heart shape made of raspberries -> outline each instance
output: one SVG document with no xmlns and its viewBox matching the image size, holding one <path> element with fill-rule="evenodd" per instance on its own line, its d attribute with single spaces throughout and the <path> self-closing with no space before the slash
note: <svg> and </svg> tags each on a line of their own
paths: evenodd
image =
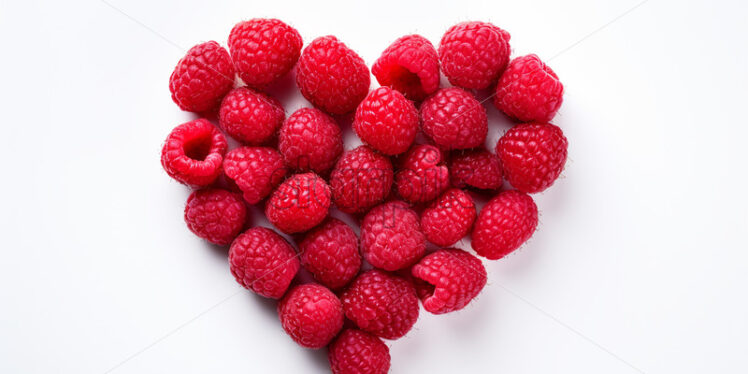
<svg viewBox="0 0 748 374">
<path fill-rule="evenodd" d="M 206 241 L 229 248 L 230 270 L 239 285 L 259 295 L 278 300 L 277 310 L 283 330 L 300 346 L 313 349 L 327 348 L 332 373 L 387 373 L 390 367 L 389 349 L 382 339 L 396 340 L 407 334 L 417 321 L 421 304 L 428 313 L 441 314 L 463 309 L 480 293 L 488 278 L 481 258 L 453 245 L 469 235 L 475 255 L 497 261 L 520 247 L 533 235 L 538 223 L 538 208 L 530 195 L 550 188 L 565 166 L 568 143 L 561 129 L 550 123 L 562 103 L 563 87 L 555 73 L 535 55 L 510 58 L 509 33 L 487 22 L 464 22 L 447 29 L 437 48 L 421 35 L 406 35 L 390 44 L 370 68 L 380 86 L 371 90 L 370 70 L 362 58 L 335 36 L 318 37 L 304 47 L 299 31 L 277 19 L 254 19 L 236 24 L 228 37 L 228 50 L 212 40 L 192 47 L 176 65 L 168 83 L 173 100 L 182 109 L 205 117 L 179 125 L 165 138 L 160 163 L 171 178 L 194 189 L 185 206 L 184 219 L 190 231 Z M 489 129 L 486 109 L 474 92 L 489 89 L 494 106 L 517 123 L 501 137 L 492 152 L 484 147 Z M 298 89 L 311 105 L 287 115 L 282 103 L 265 90 L 294 70 Z M 353 113 L 352 129 L 364 145 L 345 151 L 343 131 L 338 122 Z M 248 226 L 248 204 L 260 206 L 274 228 Z M 360 238 L 350 225 L 330 215 L 331 210 L 359 224 Z M 490 198 L 480 211 L 473 200 L 481 195 Z M 310 283 L 299 278 L 302 268 L 314 279 Z M 444 74 L 452 87 L 440 87 L 440 72 Z M 226 135 L 242 144 L 231 150 Z"/>
</svg>

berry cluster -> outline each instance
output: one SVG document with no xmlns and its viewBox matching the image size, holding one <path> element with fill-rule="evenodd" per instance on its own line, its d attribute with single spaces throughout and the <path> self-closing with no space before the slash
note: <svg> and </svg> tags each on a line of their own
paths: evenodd
<svg viewBox="0 0 748 374">
<path fill-rule="evenodd" d="M 258 295 L 279 300 L 277 310 L 283 330 L 301 346 L 314 349 L 326 347 L 333 374 L 386 373 L 390 367 L 389 347 L 380 339 L 397 339 L 409 333 L 419 317 L 419 299 L 427 313 L 440 314 L 461 310 L 477 297 L 487 282 L 487 272 L 480 257 L 453 246 L 470 234 L 473 252 L 486 259 L 497 260 L 518 249 L 533 235 L 538 223 L 538 209 L 530 194 L 542 192 L 553 184 L 565 166 L 568 143 L 560 127 L 549 123 L 562 103 L 563 87 L 555 73 L 535 55 L 510 58 L 509 33 L 487 22 L 464 22 L 447 29 L 437 48 L 421 35 L 406 35 L 394 41 L 373 64 L 371 72 L 381 86 L 370 91 L 370 71 L 363 59 L 335 36 L 318 37 L 304 48 L 300 32 L 278 19 L 254 19 L 236 24 L 228 38 L 228 51 L 213 40 L 191 48 L 173 71 L 168 85 L 175 103 L 183 110 L 219 116 L 217 125 L 203 118 L 179 125 L 167 136 L 160 158 L 169 177 L 196 190 L 188 198 L 183 216 L 190 231 L 215 245 L 228 245 L 230 270 L 237 282 Z M 475 98 L 475 90 L 490 89 L 495 107 L 518 123 L 501 137 L 493 153 L 485 148 L 488 126 L 486 108 Z M 265 90 L 293 71 L 298 88 L 311 105 L 287 116 L 282 103 Z M 353 114 L 353 129 L 364 144 L 345 152 L 338 115 Z M 275 229 L 248 225 L 248 205 L 264 205 L 264 214 Z M 333 209 L 359 223 L 360 236 L 346 223 L 329 215 Z M 315 281 L 304 285 L 297 275 L 303 267 Z M 473 200 L 477 193 L 492 197 L 481 209 Z M 441 72 L 453 86 L 440 88 Z M 230 151 L 227 135 L 241 144 Z"/>
</svg>

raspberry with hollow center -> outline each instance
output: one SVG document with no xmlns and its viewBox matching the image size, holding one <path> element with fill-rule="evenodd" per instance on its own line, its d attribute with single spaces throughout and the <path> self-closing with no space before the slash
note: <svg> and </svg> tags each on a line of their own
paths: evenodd
<svg viewBox="0 0 748 374">
<path fill-rule="evenodd" d="M 563 102 L 563 86 L 554 71 L 539 59 L 538 55 L 530 54 L 530 55 L 518 57 L 512 60 L 496 86 L 494 101 L 496 107 L 510 117 L 523 122 L 549 122 L 555 115 Z"/>
<path fill-rule="evenodd" d="M 505 175 L 510 184 L 518 190 L 527 193 L 533 193 L 542 192 L 553 184 L 563 170 L 567 156 L 568 142 L 560 128 L 550 123 L 526 123 L 517 125 L 500 138 L 496 147 L 496 152 L 501 160 Z"/>
<path fill-rule="evenodd" d="M 307 231 L 323 221 L 327 215 L 331 200 L 331 192 L 325 181 L 314 173 L 295 174 L 284 182 L 274 191 L 266 205 L 265 213 L 269 221 L 277 228 L 285 233 L 289 234 Z"/>
<path fill-rule="evenodd" d="M 422 203 L 430 201 L 438 197 L 440 193 L 449 187 L 449 172 L 447 167 L 443 162 L 441 151 L 437 147 L 429 145 L 416 145 L 408 151 L 401 163 L 400 168 L 395 177 L 395 181 L 398 193 L 402 198 L 412 203 Z"/>
<path fill-rule="evenodd" d="M 419 280 L 416 284 L 416 288 L 425 309 L 434 314 L 442 314 L 462 309 L 481 292 L 487 281 L 487 273 L 481 261 L 476 257 L 461 249 L 448 248 L 439 250 L 426 256 L 418 263 L 412 267 L 411 272 L 413 276 Z"/>
<path fill-rule="evenodd" d="M 204 112 L 213 109 L 218 105 L 225 94 L 233 87 L 235 70 L 231 58 L 228 52 L 215 41 L 210 41 L 193 46 L 177 64 L 169 79 L 169 89 L 173 100 L 182 110 L 196 112 Z"/>
<path fill-rule="evenodd" d="M 247 145 L 260 145 L 266 143 L 274 137 L 277 130 L 281 125 L 285 117 L 285 112 L 280 102 L 267 94 L 256 91 L 246 87 L 240 87 L 229 92 L 222 101 L 219 113 L 219 124 L 229 136 Z"/>
<path fill-rule="evenodd" d="M 453 85 L 471 89 L 484 89 L 495 83 L 506 67 L 511 51 L 509 42 L 511 34 L 491 24 L 483 22 L 464 22 L 453 26 L 445 33 L 441 40 L 438 51 L 443 73 Z"/>
<path fill-rule="evenodd" d="M 324 347 L 335 337 L 342 327 L 344 318 L 342 304 L 336 295 L 323 286 L 315 284 L 305 284 L 294 287 L 280 302 L 277 307 L 278 314 L 283 328 L 294 341 L 305 348 L 318 349 Z"/>
<path fill-rule="evenodd" d="M 483 189 L 495 190 L 500 188 L 502 184 L 502 172 L 499 158 L 484 149 L 476 149 L 474 150 L 467 150 L 454 154 L 450 161 L 450 173 L 452 185 L 459 188 L 472 187 Z"/>
<path fill-rule="evenodd" d="M 352 321 L 362 330 L 386 339 L 397 339 L 405 335 L 413 326 L 418 318 L 419 310 L 418 299 L 415 289 L 411 283 L 405 279 L 379 270 L 370 270 L 358 276 L 341 295 L 341 299 L 346 317 Z"/>
<path fill-rule="evenodd" d="M 229 252 L 230 271 L 241 286 L 265 297 L 278 299 L 283 296 L 300 267 L 299 261 L 294 250 L 286 240 L 274 231 L 263 227 L 254 227 L 239 235 L 232 243 Z"/>
<path fill-rule="evenodd" d="M 433 46 L 426 38 L 416 34 L 400 37 L 389 46 L 375 62 L 372 68 L 372 73 L 377 79 L 381 86 L 390 86 L 411 100 L 420 101 L 437 90 L 439 86 L 439 64 L 437 52 Z"/>
<path fill-rule="evenodd" d="M 337 289 L 346 285 L 359 272 L 361 265 L 361 258 L 359 252 L 359 245 L 357 236 L 351 228 L 340 220 L 333 218 L 328 218 L 325 222 L 310 231 L 299 245 L 302 266 L 309 271 L 318 282 L 332 289 Z"/>
<path fill-rule="evenodd" d="M 240 22 L 234 26 L 229 35 L 228 44 L 236 69 L 241 79 L 249 86 L 261 89 L 288 73 L 296 63 L 299 57 L 303 43 L 302 39 L 297 30 L 281 21 L 276 19 L 253 19 Z"/>
<path fill-rule="evenodd" d="M 532 236 L 538 224 L 538 212 L 537 207 L 530 195 L 514 190 L 508 190 L 500 193 L 486 204 L 480 212 L 473 229 L 472 236 L 472 247 L 479 255 L 493 260 L 502 258 L 518 248 Z"/>
<path fill-rule="evenodd" d="M 173 129 L 167 138 L 162 148 L 161 161 L 163 167 L 169 176 L 183 184 L 195 187 L 207 186 L 214 182 L 221 172 L 221 165 L 228 146 L 226 139 L 210 122 L 204 119 L 197 119 L 180 125 Z"/>
<path fill-rule="evenodd" d="M 390 358 L 389 349 L 380 338 L 360 330 L 354 329 L 347 329 L 343 331 L 329 347 L 328 356 L 332 373 L 335 374 L 385 374 L 389 371 L 390 365 Z"/>
<path fill-rule="evenodd" d="M 342 133 L 335 120 L 316 108 L 301 108 L 286 119 L 281 127 L 278 147 L 287 165 L 295 170 L 304 171 L 313 171 L 320 174 L 324 174 L 332 168 L 336 160 L 343 151 Z"/>
<path fill-rule="evenodd" d="M 476 207 L 471 197 L 465 192 L 459 189 L 454 188 L 447 191 L 421 212 L 421 227 L 427 240 L 436 245 L 444 247 L 453 245 L 469 233 L 476 217 Z"/>
<path fill-rule="evenodd" d="M 425 251 L 425 239 L 420 227 L 418 215 L 403 201 L 392 201 L 377 206 L 367 213 L 361 224 L 361 242 L 362 252 L 365 258 L 372 266 L 390 271 L 406 268 L 420 259 Z"/>
<path fill-rule="evenodd" d="M 234 182 L 243 193 L 244 199 L 251 204 L 256 204 L 269 195 L 283 180 L 287 171 L 280 154 L 272 148 L 264 147 L 239 147 L 228 152 L 223 163 L 225 175 Z"/>
<path fill-rule="evenodd" d="M 360 104 L 356 111 L 353 126 L 354 130 L 364 143 L 387 155 L 395 155 L 405 152 L 413 142 L 417 133 L 419 124 L 418 112 L 413 103 L 398 92 L 388 87 L 379 87 L 371 92 Z"/>
<path fill-rule="evenodd" d="M 422 104 L 420 110 L 423 131 L 438 146 L 443 149 L 465 149 L 478 147 L 483 145 L 487 135 L 487 120 L 486 109 L 468 92 L 459 88 L 452 87 L 439 90 L 433 95 L 425 100 Z"/>
<path fill-rule="evenodd" d="M 246 215 L 246 207 L 243 201 L 237 195 L 222 189 L 204 189 L 195 191 L 188 198 L 184 212 L 184 219 L 189 229 L 197 236 L 217 245 L 228 245 L 237 236 L 244 226 Z"/>
<path fill-rule="evenodd" d="M 393 181 L 393 168 L 389 158 L 378 153 L 367 146 L 360 146 L 352 150 L 345 152 L 336 164 L 331 174 L 330 181 L 333 199 L 338 209 L 346 213 L 357 214 L 364 213 L 374 206 L 384 201 L 390 192 Z"/>
</svg>

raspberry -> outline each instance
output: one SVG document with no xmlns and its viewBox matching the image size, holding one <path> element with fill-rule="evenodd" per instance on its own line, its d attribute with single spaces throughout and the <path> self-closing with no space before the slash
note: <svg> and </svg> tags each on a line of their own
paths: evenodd
<svg viewBox="0 0 748 374">
<path fill-rule="evenodd" d="M 422 103 L 420 110 L 423 132 L 433 140 L 435 144 L 445 149 L 464 149 L 482 146 L 487 136 L 487 117 L 485 108 L 469 93 L 459 88 L 452 87 L 440 90 Z"/>
<path fill-rule="evenodd" d="M 302 39 L 297 30 L 281 21 L 276 19 L 253 19 L 236 24 L 231 31 L 228 41 L 229 48 L 237 71 L 241 79 L 249 86 L 260 89 L 275 81 L 290 71 L 298 60 L 303 43 Z"/>
<path fill-rule="evenodd" d="M 437 53 L 432 44 L 425 38 L 419 35 L 407 35 L 398 39 L 389 46 L 375 62 L 372 68 L 372 72 L 381 86 L 390 86 L 403 94 L 409 99 L 419 101 L 437 90 L 439 86 L 439 63 Z"/>
<path fill-rule="evenodd" d="M 331 174 L 330 181 L 333 199 L 338 209 L 344 212 L 354 214 L 364 213 L 374 206 L 384 201 L 390 192 L 393 181 L 393 166 L 387 157 L 377 153 L 367 146 L 359 146 L 358 148 L 345 152 L 336 164 Z"/>
<path fill-rule="evenodd" d="M 231 137 L 243 143 L 250 145 L 260 145 L 267 142 L 273 137 L 285 118 L 285 112 L 280 102 L 272 97 L 245 87 L 241 87 L 231 91 L 222 101 L 219 114 L 221 127 Z"/>
<path fill-rule="evenodd" d="M 494 83 L 505 69 L 511 52 L 509 43 L 510 37 L 509 33 L 489 23 L 481 22 L 465 22 L 452 26 L 442 37 L 439 48 L 439 56 L 444 74 L 453 85 L 471 89 L 484 89 Z"/>
<path fill-rule="evenodd" d="M 410 282 L 400 277 L 378 270 L 371 270 L 358 276 L 342 294 L 341 299 L 346 317 L 352 321 L 362 330 L 386 339 L 396 339 L 405 335 L 413 326 L 417 320 L 419 312 L 418 298 L 414 287 Z"/>
<path fill-rule="evenodd" d="M 418 215 L 403 201 L 392 201 L 380 205 L 372 209 L 364 218 L 361 224 L 361 242 L 362 252 L 366 260 L 375 267 L 390 271 L 401 269 L 410 266 L 423 256 L 425 249 L 425 239 L 421 230 Z"/>
<path fill-rule="evenodd" d="M 301 254 L 301 263 L 314 277 L 320 283 L 332 289 L 337 289 L 346 285 L 358 272 L 361 266 L 361 258 L 359 254 L 358 238 L 352 229 L 340 220 L 334 218 L 330 218 L 308 233 L 299 246 Z"/>
<path fill-rule="evenodd" d="M 297 286 L 291 290 L 279 303 L 277 307 L 278 314 L 283 328 L 294 341 L 303 347 L 315 349 L 325 347 L 338 333 L 342 327 L 344 318 L 341 301 L 328 289 L 318 284 L 307 284 Z"/>
<path fill-rule="evenodd" d="M 240 197 L 228 191 L 220 189 L 205 189 L 195 191 L 190 195 L 185 206 L 184 219 L 189 229 L 197 236 L 217 245 L 228 245 L 239 233 L 244 225 L 246 217 L 246 206 Z"/>
<path fill-rule="evenodd" d="M 430 201 L 438 197 L 440 193 L 449 187 L 449 173 L 447 167 L 443 162 L 442 155 L 440 151 L 437 147 L 429 145 L 416 145 L 408 151 L 401 163 L 400 169 L 395 177 L 395 181 L 398 193 L 402 198 L 412 203 L 420 203 Z"/>
<path fill-rule="evenodd" d="M 264 147 L 240 147 L 227 152 L 223 165 L 224 171 L 227 177 L 232 180 L 243 193 L 244 199 L 251 204 L 256 204 L 269 195 L 283 180 L 287 171 L 280 154 L 272 148 Z"/>
<path fill-rule="evenodd" d="M 262 296 L 277 299 L 283 296 L 300 267 L 299 262 L 294 250 L 286 240 L 274 231 L 263 227 L 255 227 L 248 230 L 236 238 L 231 245 L 229 252 L 230 271 L 240 285 Z"/>
<path fill-rule="evenodd" d="M 531 237 L 537 227 L 538 219 L 538 212 L 537 207 L 530 196 L 519 191 L 509 190 L 499 194 L 487 203 L 480 212 L 473 229 L 472 236 L 472 247 L 479 255 L 493 260 L 502 258 L 518 248 Z"/>
<path fill-rule="evenodd" d="M 182 110 L 196 112 L 208 111 L 216 107 L 220 102 L 223 96 L 233 87 L 234 79 L 234 67 L 229 53 L 214 40 L 193 46 L 178 63 L 171 75 L 169 81 L 169 89 L 173 100 Z"/>
<path fill-rule="evenodd" d="M 356 133 L 364 143 L 381 152 L 388 155 L 395 155 L 405 152 L 413 142 L 417 133 L 419 123 L 418 112 L 412 102 L 407 99 L 400 93 L 388 87 L 379 87 L 371 92 L 361 103 L 356 110 L 353 126 Z"/>
<path fill-rule="evenodd" d="M 464 188 L 468 186 L 483 189 L 495 190 L 500 188 L 502 184 L 502 172 L 499 158 L 484 149 L 478 149 L 474 150 L 468 150 L 452 156 L 450 166 L 450 173 L 452 185 L 459 188 Z"/>
<path fill-rule="evenodd" d="M 485 285 L 487 280 L 487 273 L 481 261 L 476 257 L 460 249 L 449 248 L 439 250 L 425 257 L 418 263 L 412 267 L 411 272 L 413 276 L 420 280 L 416 285 L 419 296 L 426 310 L 434 314 L 442 314 L 462 309 L 474 298 L 478 295 Z"/>
<path fill-rule="evenodd" d="M 270 222 L 283 232 L 289 234 L 307 231 L 321 222 L 327 216 L 330 203 L 330 189 L 323 179 L 313 173 L 293 175 L 280 185 L 273 193 L 266 206 L 265 213 Z"/>
<path fill-rule="evenodd" d="M 331 368 L 332 374 L 385 374 L 389 371 L 390 365 L 390 358 L 389 349 L 382 340 L 377 337 L 357 329 L 345 329 L 329 347 L 328 356 Z"/>
<path fill-rule="evenodd" d="M 495 106 L 507 115 L 522 122 L 536 121 L 541 122 L 548 122 L 554 117 L 562 103 L 563 86 L 552 69 L 540 60 L 538 56 L 532 54 L 513 59 L 497 84 L 494 102 Z"/>
<path fill-rule="evenodd" d="M 343 114 L 354 110 L 361 100 L 367 95 L 370 84 L 370 78 L 369 71 L 363 59 L 334 36 L 325 36 L 313 40 L 304 50 L 299 60 L 296 79 L 299 88 L 304 97 L 317 107 L 331 114 Z"/>
<path fill-rule="evenodd" d="M 162 149 L 161 160 L 162 165 L 169 176 L 183 184 L 195 187 L 207 186 L 214 182 L 221 171 L 221 165 L 228 146 L 226 139 L 210 122 L 204 119 L 197 119 L 180 125 L 173 129 L 167 138 Z"/>
<path fill-rule="evenodd" d="M 286 163 L 290 167 L 300 171 L 313 171 L 321 174 L 330 170 L 343 150 L 343 143 L 341 131 L 335 120 L 316 108 L 301 108 L 288 117 L 280 129 L 279 142 L 279 149 Z"/>
<path fill-rule="evenodd" d="M 476 207 L 471 197 L 465 192 L 459 189 L 454 188 L 447 191 L 439 197 L 439 199 L 431 203 L 421 214 L 421 227 L 427 240 L 436 245 L 444 247 L 453 245 L 468 234 L 476 217 Z"/>
<path fill-rule="evenodd" d="M 495 150 L 501 161 L 505 175 L 510 184 L 518 190 L 527 193 L 535 193 L 543 191 L 552 185 L 563 169 L 566 161 L 568 143 L 561 129 L 553 124 L 543 123 L 518 124 L 501 137 Z"/>
</svg>

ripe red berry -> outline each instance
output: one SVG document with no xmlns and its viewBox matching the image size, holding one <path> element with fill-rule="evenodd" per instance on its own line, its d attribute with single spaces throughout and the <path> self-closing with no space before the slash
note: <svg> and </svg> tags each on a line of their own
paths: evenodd
<svg viewBox="0 0 748 374">
<path fill-rule="evenodd" d="M 422 104 L 420 110 L 423 131 L 435 144 L 444 149 L 463 149 L 479 147 L 483 145 L 487 135 L 487 120 L 486 109 L 475 99 L 473 95 L 459 88 L 452 87 L 439 90 L 433 95 L 425 100 Z"/>
<path fill-rule="evenodd" d="M 459 189 L 454 188 L 447 191 L 422 211 L 420 223 L 426 239 L 430 242 L 441 247 L 451 246 L 464 237 L 469 233 L 476 217 L 476 208 L 472 198 L 465 192 Z"/>
<path fill-rule="evenodd" d="M 502 174 L 501 165 L 498 157 L 484 149 L 476 149 L 474 150 L 466 150 L 452 155 L 450 162 L 450 174 L 452 185 L 459 188 L 472 187 L 491 190 L 499 189 L 502 184 Z"/>
<path fill-rule="evenodd" d="M 400 277 L 378 270 L 371 270 L 358 276 L 342 294 L 341 299 L 346 317 L 355 323 L 360 329 L 386 339 L 397 339 L 405 335 L 413 326 L 417 320 L 419 312 L 418 298 L 414 287 L 410 282 Z"/>
<path fill-rule="evenodd" d="M 243 21 L 236 24 L 229 35 L 228 44 L 237 71 L 240 77 L 248 86 L 260 89 L 275 81 L 290 71 L 298 60 L 303 43 L 302 39 L 297 30 L 281 21 L 276 19 L 252 19 L 248 21 Z"/>
<path fill-rule="evenodd" d="M 548 122 L 554 117 L 562 103 L 563 97 L 563 86 L 552 69 L 540 60 L 538 56 L 533 54 L 513 59 L 497 84 L 494 102 L 495 106 L 507 115 L 522 122 L 536 121 L 541 122 Z"/>
<path fill-rule="evenodd" d="M 377 206 L 367 213 L 361 224 L 361 244 L 363 256 L 372 266 L 390 271 L 406 268 L 420 259 L 425 251 L 425 239 L 420 227 L 418 215 L 403 201 L 392 201 Z"/>
<path fill-rule="evenodd" d="M 232 243 L 229 252 L 230 271 L 240 285 L 262 296 L 277 299 L 283 296 L 300 267 L 298 259 L 294 250 L 286 240 L 274 231 L 263 227 L 254 227 L 239 235 Z"/>
<path fill-rule="evenodd" d="M 338 209 L 346 213 L 357 214 L 364 213 L 374 206 L 385 200 L 391 189 L 393 181 L 393 166 L 388 158 L 374 151 L 369 146 L 360 146 L 343 154 L 336 164 L 331 174 L 330 181 L 333 199 Z"/>
<path fill-rule="evenodd" d="M 443 162 L 441 151 L 437 147 L 429 145 L 416 145 L 408 151 L 402 160 L 400 168 L 395 177 L 395 181 L 398 193 L 402 198 L 412 203 L 421 203 L 430 201 L 438 197 L 440 193 L 449 187 L 449 172 L 447 167 Z"/>
<path fill-rule="evenodd" d="M 307 231 L 323 221 L 327 215 L 331 200 L 331 194 L 330 189 L 325 181 L 314 173 L 295 174 L 284 182 L 274 191 L 266 205 L 265 213 L 269 221 L 282 232 L 289 234 Z"/>
<path fill-rule="evenodd" d="M 538 221 L 538 212 L 537 207 L 530 196 L 519 191 L 509 190 L 500 193 L 486 204 L 481 211 L 475 223 L 472 234 L 472 247 L 479 255 L 493 260 L 502 258 L 518 248 L 530 238 L 536 229 Z"/>
<path fill-rule="evenodd" d="M 225 175 L 234 182 L 243 193 L 244 199 L 251 204 L 256 204 L 269 195 L 283 180 L 287 171 L 280 154 L 272 148 L 264 147 L 240 147 L 227 152 L 223 164 Z"/>
<path fill-rule="evenodd" d="M 505 176 L 509 183 L 518 190 L 527 193 L 534 193 L 541 192 L 551 186 L 560 174 L 564 167 L 567 155 L 568 142 L 560 128 L 552 124 L 542 123 L 527 123 L 515 126 L 502 136 L 497 144 L 496 151 L 501 161 Z"/>
<path fill-rule="evenodd" d="M 390 365 L 390 358 L 389 349 L 382 340 L 377 337 L 363 331 L 355 329 L 345 329 L 329 347 L 328 356 L 331 368 L 332 374 L 385 374 L 389 371 Z"/>
<path fill-rule="evenodd" d="M 357 236 L 351 228 L 340 220 L 333 218 L 328 218 L 325 222 L 310 231 L 299 245 L 302 266 L 309 271 L 318 282 L 332 289 L 337 289 L 343 287 L 358 274 L 361 266 L 361 258 L 359 252 L 359 245 Z"/>
<path fill-rule="evenodd" d="M 483 89 L 495 83 L 508 64 L 511 50 L 509 42 L 510 38 L 509 33 L 489 23 L 481 22 L 465 22 L 452 26 L 442 37 L 439 48 L 439 56 L 444 74 L 453 85 L 471 89 Z"/>
<path fill-rule="evenodd" d="M 226 139 L 210 122 L 204 119 L 197 119 L 180 125 L 173 129 L 167 138 L 162 149 L 161 158 L 162 165 L 168 175 L 181 183 L 194 187 L 207 186 L 214 182 L 221 171 L 221 165 L 228 146 Z"/>
<path fill-rule="evenodd" d="M 367 94 L 370 84 L 369 71 L 363 59 L 334 36 L 325 36 L 313 40 L 303 51 L 298 63 L 296 79 L 299 88 L 304 97 L 317 107 L 331 114 L 343 114 L 354 110 Z"/>
<path fill-rule="evenodd" d="M 411 100 L 420 101 L 438 89 L 439 85 L 439 63 L 437 53 L 432 44 L 425 38 L 419 35 L 409 35 L 399 38 L 389 46 L 375 62 L 372 68 L 372 72 L 381 86 L 390 86 Z"/>
<path fill-rule="evenodd" d="M 314 108 L 300 108 L 285 120 L 280 130 L 279 141 L 279 149 L 287 165 L 295 170 L 304 171 L 312 171 L 323 174 L 331 169 L 343 150 L 343 143 L 341 130 L 333 118 Z"/>
<path fill-rule="evenodd" d="M 220 120 L 220 125 L 229 136 L 247 145 L 260 145 L 266 143 L 273 137 L 285 118 L 285 112 L 279 101 L 266 94 L 245 87 L 241 87 L 231 91 L 222 101 L 219 114 Z"/>
<path fill-rule="evenodd" d="M 246 206 L 240 197 L 228 191 L 220 189 L 204 189 L 195 191 L 188 198 L 184 213 L 184 219 L 189 229 L 197 236 L 217 245 L 228 245 L 237 236 L 244 226 L 246 215 Z"/>
<path fill-rule="evenodd" d="M 316 349 L 324 347 L 335 337 L 342 328 L 344 316 L 341 303 L 337 296 L 323 286 L 315 284 L 304 284 L 291 289 L 288 293 L 279 303 L 277 307 L 278 314 L 283 328 L 292 339 L 302 347 Z"/>
<path fill-rule="evenodd" d="M 218 105 L 223 97 L 232 87 L 234 83 L 234 67 L 229 53 L 214 40 L 193 46 L 178 63 L 170 77 L 169 87 L 173 100 L 182 110 L 196 112 L 204 112 L 214 108 Z"/>
<path fill-rule="evenodd" d="M 413 103 L 398 92 L 388 87 L 379 87 L 371 92 L 360 104 L 356 111 L 353 126 L 356 133 L 364 143 L 381 152 L 388 155 L 395 155 L 405 152 L 414 141 L 418 128 L 419 123 L 418 112 Z"/>
<path fill-rule="evenodd" d="M 442 314 L 462 309 L 473 299 L 478 295 L 485 285 L 487 280 L 487 273 L 481 261 L 476 257 L 461 249 L 448 248 L 439 250 L 426 256 L 418 263 L 412 267 L 411 272 L 414 277 L 421 281 L 416 281 L 417 292 L 426 310 L 434 314 Z"/>
</svg>

